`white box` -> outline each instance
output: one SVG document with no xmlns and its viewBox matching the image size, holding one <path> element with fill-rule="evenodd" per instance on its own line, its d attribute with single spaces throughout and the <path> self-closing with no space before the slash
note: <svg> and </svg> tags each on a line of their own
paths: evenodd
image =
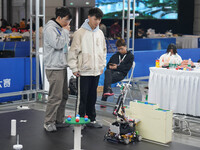
<svg viewBox="0 0 200 150">
<path fill-rule="evenodd" d="M 131 118 L 136 118 L 140 119 L 140 123 L 137 124 L 136 128 L 139 132 L 139 133 L 143 138 L 163 143 L 167 143 L 172 141 L 172 115 L 173 115 L 172 111 L 168 110 L 159 109 L 157 104 L 146 104 L 142 102 L 132 102 L 129 109 L 126 111 L 128 112 L 127 116 L 128 116 Z"/>
</svg>

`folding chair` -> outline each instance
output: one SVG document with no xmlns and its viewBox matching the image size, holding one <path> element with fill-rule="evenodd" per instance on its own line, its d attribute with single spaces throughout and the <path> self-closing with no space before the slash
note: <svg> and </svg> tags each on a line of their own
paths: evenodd
<svg viewBox="0 0 200 150">
<path fill-rule="evenodd" d="M 129 85 L 133 79 L 133 74 L 135 66 L 135 62 L 134 61 L 131 69 L 131 73 L 129 77 L 129 72 L 125 79 L 124 79 L 120 82 L 127 82 Z"/>
<path fill-rule="evenodd" d="M 131 71 L 129 71 L 129 72 L 125 78 L 126 79 L 124 79 L 120 82 L 125 83 L 131 84 L 131 83 L 133 80 L 133 74 L 135 66 L 135 62 L 134 61 L 131 69 Z M 128 87 L 127 90 L 128 90 L 126 95 L 125 95 L 124 99 L 126 99 L 127 94 L 129 94 L 131 100 L 133 100 L 133 97 L 132 96 L 130 87 Z M 118 98 L 119 94 L 114 94 L 114 99 L 117 98 Z M 130 73 L 130 77 L 129 75 Z"/>
</svg>

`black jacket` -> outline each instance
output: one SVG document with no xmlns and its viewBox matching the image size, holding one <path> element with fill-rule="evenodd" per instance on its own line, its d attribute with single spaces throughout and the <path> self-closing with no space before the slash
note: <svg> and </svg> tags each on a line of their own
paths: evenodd
<svg viewBox="0 0 200 150">
<path fill-rule="evenodd" d="M 126 55 L 122 62 L 120 64 L 119 61 L 119 54 L 121 57 L 122 58 L 125 56 L 123 55 L 118 52 L 113 55 L 110 59 L 107 65 L 107 69 L 109 69 L 109 63 L 113 63 L 118 65 L 117 69 L 114 70 L 117 71 L 118 71 L 123 73 L 125 77 L 131 68 L 134 60 L 134 55 L 130 52 L 132 51 L 128 51 L 125 55 Z"/>
</svg>

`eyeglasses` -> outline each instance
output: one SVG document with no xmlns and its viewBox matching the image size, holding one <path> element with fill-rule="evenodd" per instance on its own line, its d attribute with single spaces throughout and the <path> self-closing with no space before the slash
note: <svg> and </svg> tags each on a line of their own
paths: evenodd
<svg viewBox="0 0 200 150">
<path fill-rule="evenodd" d="M 69 23 L 70 23 L 72 19 L 61 18 L 64 22 Z"/>
<path fill-rule="evenodd" d="M 72 19 L 69 19 L 65 21 L 68 23 L 71 22 Z"/>
</svg>

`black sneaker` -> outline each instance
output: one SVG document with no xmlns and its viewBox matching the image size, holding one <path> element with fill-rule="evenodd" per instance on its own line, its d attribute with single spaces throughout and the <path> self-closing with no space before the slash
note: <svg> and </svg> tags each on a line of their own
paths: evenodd
<svg viewBox="0 0 200 150">
<path fill-rule="evenodd" d="M 105 96 L 110 96 L 114 95 L 114 94 L 111 88 L 107 88 L 109 89 L 102 95 Z"/>
<path fill-rule="evenodd" d="M 88 127 L 95 128 L 102 128 L 102 124 L 96 122 L 96 121 L 92 121 L 94 122 L 91 122 L 85 125 Z"/>
</svg>

